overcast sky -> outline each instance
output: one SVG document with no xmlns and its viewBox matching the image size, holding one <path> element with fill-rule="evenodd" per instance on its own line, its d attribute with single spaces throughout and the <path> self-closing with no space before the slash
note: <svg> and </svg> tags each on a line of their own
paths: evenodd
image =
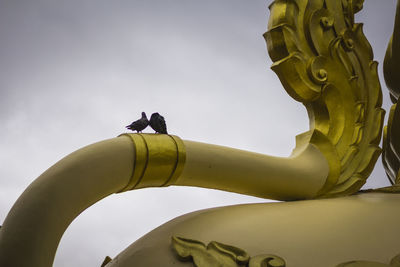
<svg viewBox="0 0 400 267">
<path fill-rule="evenodd" d="M 64 156 L 88 144 L 114 137 L 125 131 L 124 126 L 137 119 L 142 111 L 161 113 L 166 119 L 169 132 L 185 139 L 217 144 L 279 156 L 288 156 L 295 145 L 295 135 L 308 130 L 308 118 L 304 107 L 288 96 L 275 75 L 269 68 L 271 64 L 262 35 L 266 30 L 271 0 L 160 0 L 0 0 L 0 119 L 2 123 L 0 134 L 0 224 L 22 191 L 39 175 Z M 106 255 L 113 257 L 142 235 L 161 224 L 177 216 L 198 209 L 231 204 L 266 201 L 260 199 L 212 190 L 177 187 L 159 189 L 145 189 L 111 196 L 90 208 L 77 218 L 65 233 L 56 256 L 55 266 L 99 266 Z M 365 23 L 365 32 L 375 51 L 375 57 L 381 64 L 392 29 L 396 0 L 366 0 L 363 10 L 356 19 Z M 380 160 L 366 187 L 388 186 Z M 382 84 L 384 95 L 384 109 L 390 110 L 386 87 Z"/>
</svg>

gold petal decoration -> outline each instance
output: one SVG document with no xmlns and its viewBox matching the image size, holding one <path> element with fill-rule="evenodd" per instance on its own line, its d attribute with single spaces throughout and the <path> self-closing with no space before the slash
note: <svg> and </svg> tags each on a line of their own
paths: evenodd
<svg viewBox="0 0 400 267">
<path fill-rule="evenodd" d="M 173 236 L 172 239 L 172 247 L 173 249 L 182 261 L 193 261 L 194 265 L 198 267 L 240 267 L 244 266 L 253 267 L 285 267 L 286 265 L 283 259 L 275 255 L 268 254 L 251 257 L 243 250 L 239 248 L 214 241 L 211 241 L 207 246 L 203 243 L 196 240 Z"/>
<path fill-rule="evenodd" d="M 196 267 L 204 267 L 208 266 L 211 267 L 224 266 L 229 267 L 246 266 L 250 258 L 246 252 L 238 248 L 220 243 L 215 241 L 210 242 L 206 247 L 202 242 L 190 239 L 179 237 L 172 237 L 172 247 L 180 257 L 183 260 L 188 260 L 192 259 Z"/>
<path fill-rule="evenodd" d="M 384 114 L 382 107 L 382 95 L 377 72 L 377 62 L 373 61 L 372 49 L 362 31 L 362 24 L 354 23 L 354 14 L 362 8 L 363 0 L 275 0 L 270 6 L 271 13 L 268 25 L 268 30 L 264 35 L 273 64 L 271 68 L 275 71 L 288 94 L 305 105 L 310 119 L 310 131 L 299 136 L 296 149 L 308 142 L 318 147 L 328 161 L 330 172 L 326 183 L 319 193 L 320 197 L 351 194 L 359 190 L 370 174 L 381 152 L 379 145 L 381 137 Z"/>
</svg>

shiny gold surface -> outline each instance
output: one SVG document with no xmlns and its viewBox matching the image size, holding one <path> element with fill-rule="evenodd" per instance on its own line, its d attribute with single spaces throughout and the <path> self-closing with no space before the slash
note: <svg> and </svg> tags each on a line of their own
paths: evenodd
<svg viewBox="0 0 400 267">
<path fill-rule="evenodd" d="M 140 134 L 122 134 L 132 140 L 135 158 L 133 166 L 133 171 L 129 184 L 120 192 L 147 187 L 159 187 L 172 185 L 195 186 L 222 190 L 272 199 L 287 200 L 313 198 L 324 184 L 329 170 L 328 166 L 321 153 L 315 146 L 306 143 L 302 150 L 298 150 L 291 157 L 285 158 L 275 157 L 226 147 L 190 141 L 183 141 L 178 137 L 170 135 Z"/>
<path fill-rule="evenodd" d="M 379 144 L 384 113 L 381 108 L 382 96 L 371 48 L 362 32 L 362 25 L 354 22 L 354 13 L 362 8 L 362 0 L 277 0 L 270 6 L 271 14 L 266 39 L 270 56 L 274 62 L 272 68 L 277 74 L 286 90 L 293 98 L 306 106 L 310 119 L 310 131 L 297 136 L 295 149 L 290 157 L 281 158 L 219 146 L 183 140 L 176 136 L 159 134 L 124 134 L 119 137 L 94 144 L 79 150 L 66 157 L 49 169 L 30 185 L 13 206 L 0 231 L 0 266 L 37 267 L 51 267 L 60 238 L 73 219 L 94 203 L 111 194 L 140 188 L 176 185 L 205 187 L 278 200 L 294 200 L 347 195 L 355 193 L 369 176 L 380 153 Z M 188 246 L 195 245 L 189 254 L 198 258 L 204 266 L 221 258 L 227 262 L 242 265 L 244 257 L 252 267 L 266 265 L 262 255 L 277 255 L 290 266 L 336 266 L 344 262 L 387 264 L 399 252 L 397 232 L 400 218 L 397 212 L 400 202 L 397 186 L 385 193 L 370 193 L 332 199 L 265 204 L 243 205 L 206 210 L 182 216 L 151 232 L 112 260 L 106 259 L 104 263 L 106 267 L 149 266 L 192 266 L 191 262 L 181 262 L 171 250 L 171 236 L 185 237 L 175 242 L 175 250 L 186 258 Z M 393 107 L 385 137 L 385 157 L 392 181 L 398 179 L 398 145 L 399 128 L 397 109 Z M 397 16 L 395 30 L 385 62 L 385 78 L 396 89 L 396 73 L 398 63 Z M 392 98 L 397 100 L 399 94 L 392 88 Z"/>
<path fill-rule="evenodd" d="M 329 167 L 321 152 L 313 144 L 307 144 L 291 156 L 287 158 L 275 157 L 221 146 L 213 145 L 190 141 L 184 141 L 186 149 L 186 163 L 181 175 L 175 182 L 176 185 L 193 186 L 218 189 L 233 192 L 265 198 L 281 200 L 289 200 L 314 198 L 325 183 L 329 171 Z"/>
<path fill-rule="evenodd" d="M 274 63 L 271 68 L 276 72 L 288 94 L 306 106 L 310 120 L 310 132 L 305 134 L 311 143 L 317 146 L 324 155 L 330 167 L 330 173 L 325 185 L 320 192 L 320 196 L 346 195 L 358 191 L 370 174 L 380 153 L 379 145 L 384 114 L 381 108 L 382 98 L 377 72 L 377 62 L 373 61 L 372 49 L 362 31 L 362 24 L 354 23 L 354 13 L 361 9 L 363 1 L 313 0 L 296 0 L 290 1 L 276 0 L 271 4 L 268 31 L 265 35 L 270 56 Z"/>
<path fill-rule="evenodd" d="M 400 77 L 399 73 L 400 69 L 400 3 L 398 1 L 394 26 L 394 31 L 388 46 L 384 62 L 384 73 L 385 81 L 389 89 L 391 99 L 394 104 L 391 108 L 390 111 L 388 123 L 384 130 L 384 137 L 383 148 L 384 148 L 382 160 L 388 177 L 392 184 L 396 184 L 400 182 L 400 174 L 399 172 L 400 166 L 400 108 L 399 104 L 400 86 Z"/>
<path fill-rule="evenodd" d="M 55 253 L 60 240 L 64 232 L 71 222 L 84 210 L 103 198 L 122 189 L 128 184 L 132 171 L 132 165 L 134 153 L 131 141 L 125 136 L 104 141 L 90 145 L 70 154 L 58 162 L 46 171 L 34 181 L 29 186 L 18 199 L 6 217 L 0 232 L 0 266 L 9 267 L 15 266 L 38 267 L 52 266 Z"/>
<path fill-rule="evenodd" d="M 328 166 L 321 153 L 312 145 L 307 146 L 297 154 L 289 158 L 278 158 L 230 148 L 181 140 L 175 136 L 156 134 L 125 134 L 120 137 L 97 143 L 78 150 L 61 160 L 35 180 L 19 198 L 7 216 L 0 231 L 0 266 L 51 266 L 61 236 L 72 221 L 83 211 L 94 203 L 111 194 L 144 187 L 176 185 L 189 185 L 220 189 L 246 194 L 284 199 L 312 198 L 322 186 L 328 172 Z M 25 257 L 18 257 L 21 253 Z"/>
<path fill-rule="evenodd" d="M 278 256 L 269 254 L 258 255 L 251 257 L 242 249 L 232 246 L 214 241 L 211 241 L 207 246 L 201 242 L 196 240 L 187 239 L 179 237 L 172 237 L 172 248 L 182 260 L 192 262 L 194 263 L 196 267 L 239 267 L 243 266 L 256 267 L 285 267 L 285 261 Z"/>
<path fill-rule="evenodd" d="M 175 136 L 169 135 L 139 134 L 124 134 L 121 136 L 127 136 L 132 140 L 135 153 L 135 158 L 132 177 L 129 183 L 122 191 L 126 191 L 140 188 L 151 187 L 159 187 L 166 186 L 173 184 L 182 171 L 185 162 L 186 156 L 184 145 L 181 139 Z"/>
<path fill-rule="evenodd" d="M 244 250 L 251 258 L 257 255 L 270 254 L 277 255 L 285 261 L 287 267 L 334 267 L 340 264 L 352 261 L 362 261 L 379 263 L 382 265 L 366 265 L 371 267 L 382 266 L 388 266 L 391 260 L 400 253 L 398 237 L 400 194 L 366 193 L 346 197 L 277 203 L 267 203 L 239 205 L 202 210 L 181 216 L 157 228 L 132 244 L 113 259 L 106 267 L 124 267 L 133 266 L 137 267 L 158 266 L 193 266 L 192 262 L 182 261 L 172 250 L 171 236 L 176 236 L 199 241 L 205 244 L 215 241 Z"/>
</svg>

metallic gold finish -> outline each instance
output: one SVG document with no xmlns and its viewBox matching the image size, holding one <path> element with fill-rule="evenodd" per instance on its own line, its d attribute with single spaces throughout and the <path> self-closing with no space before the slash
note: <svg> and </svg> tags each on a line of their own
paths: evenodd
<svg viewBox="0 0 400 267">
<path fill-rule="evenodd" d="M 169 135 L 139 134 L 125 134 L 121 135 L 130 137 L 133 143 L 135 151 L 135 158 L 132 177 L 129 183 L 121 192 L 140 188 L 151 187 L 158 187 L 167 186 L 173 183 L 181 173 L 185 162 L 186 155 L 184 145 L 181 139 L 175 136 Z"/>
<path fill-rule="evenodd" d="M 159 187 L 171 185 L 195 186 L 222 190 L 268 198 L 287 200 L 313 198 L 325 182 L 328 172 L 328 166 L 322 155 L 315 146 L 305 143 L 303 148 L 288 158 L 281 158 L 225 147 L 189 141 L 183 141 L 176 136 L 148 134 L 122 134 L 132 139 L 135 157 L 132 175 L 129 184 L 120 192 L 147 187 Z"/>
<path fill-rule="evenodd" d="M 33 266 L 48 267 L 52 265 L 58 244 L 64 232 L 71 222 L 84 210 L 103 198 L 126 187 L 129 181 L 132 171 L 132 163 L 134 159 L 134 152 L 131 141 L 126 137 L 120 137 L 96 143 L 81 149 L 65 157 L 47 170 L 33 182 L 29 186 L 18 199 L 6 217 L 0 232 L 0 266 L 13 266 L 24 267 Z"/>
<path fill-rule="evenodd" d="M 282 258 L 275 255 L 269 254 L 267 254 L 263 255 L 258 255 L 250 258 L 249 267 L 286 267 L 286 263 L 285 262 Z"/>
<path fill-rule="evenodd" d="M 382 97 L 377 72 L 377 63 L 373 61 L 372 50 L 362 31 L 362 25 L 354 23 L 354 14 L 362 8 L 362 1 L 339 0 L 275 0 L 270 7 L 271 13 L 268 26 L 268 31 L 265 35 L 270 56 L 274 63 L 271 68 L 276 72 L 288 94 L 306 106 L 310 120 L 310 131 L 306 134 L 308 141 L 320 149 L 328 162 L 330 169 L 329 177 L 319 193 L 320 196 L 346 195 L 358 191 L 370 174 L 381 151 L 379 147 L 384 111 L 381 107 Z"/>
<path fill-rule="evenodd" d="M 156 134 L 125 134 L 120 137 L 97 143 L 81 149 L 62 159 L 33 182 L 19 198 L 7 216 L 0 231 L 0 266 L 51 266 L 59 240 L 70 223 L 85 209 L 108 195 L 138 188 L 173 185 L 189 185 L 220 189 L 246 194 L 279 199 L 313 198 L 326 180 L 328 172 L 328 166 L 324 158 L 317 148 L 309 144 L 289 158 L 278 158 L 240 150 L 182 140 L 175 136 Z"/>
<path fill-rule="evenodd" d="M 139 188 L 175 185 L 194 186 L 218 189 L 277 200 L 292 200 L 352 194 L 360 188 L 371 172 L 380 152 L 379 144 L 384 113 L 381 107 L 382 97 L 372 50 L 362 31 L 362 25 L 354 23 L 354 14 L 362 8 L 362 0 L 277 0 L 272 4 L 268 31 L 265 35 L 270 56 L 274 62 L 272 69 L 276 72 L 289 95 L 306 106 L 310 119 L 310 131 L 297 136 L 295 149 L 289 158 L 281 158 L 224 147 L 182 140 L 175 136 L 158 134 L 127 134 L 86 147 L 66 157 L 49 169 L 30 185 L 13 206 L 0 231 L 0 266 L 51 266 L 60 238 L 73 219 L 91 205 L 109 195 Z M 351 250 L 355 258 L 375 250 L 371 246 L 356 250 L 364 245 L 356 242 L 368 234 L 385 243 L 385 250 L 372 260 L 383 263 L 387 255 L 395 255 L 392 251 L 398 240 L 393 235 L 381 236 L 369 230 L 381 224 L 383 216 L 388 229 L 398 229 L 399 219 L 396 210 L 400 201 L 400 195 L 371 193 L 342 198 L 276 204 L 227 207 L 184 216 L 156 230 L 157 234 L 141 239 L 133 250 L 128 250 L 112 260 L 106 259 L 103 266 L 166 266 L 164 259 L 179 265 L 171 256 L 170 246 L 162 246 L 170 236 L 192 236 L 193 240 L 178 238 L 173 239 L 174 248 L 181 257 L 192 257 L 199 266 L 212 266 L 221 262 L 227 266 L 285 266 L 283 259 L 276 256 L 260 255 L 263 251 L 284 251 L 285 260 L 298 263 L 304 241 L 314 241 L 307 249 L 330 251 L 334 248 L 336 256 L 320 255 L 314 259 L 305 259 L 298 266 L 312 266 L 313 262 L 329 261 L 330 266 L 348 260 L 347 252 Z M 398 154 L 396 139 L 399 135 L 398 112 L 394 107 L 386 133 L 385 146 L 390 147 L 384 157 L 393 160 Z M 388 80 L 392 82 L 399 58 L 396 54 L 398 42 L 394 35 L 385 64 Z M 197 240 L 221 240 L 230 244 L 243 244 L 247 252 L 234 246 L 211 241 L 207 247 Z M 396 176 L 398 160 L 387 164 Z M 399 97 L 397 91 L 392 90 L 393 98 Z M 376 217 L 364 219 L 371 213 Z M 336 218 L 347 218 L 346 223 Z M 395 34 L 398 29 L 396 16 Z M 134 258 L 148 255 L 145 259 Z M 160 264 L 149 265 L 146 261 Z M 309 233 L 319 233 L 315 237 Z M 298 250 L 288 248 L 288 244 Z M 248 255 L 259 255 L 253 258 Z"/>
<path fill-rule="evenodd" d="M 239 248 L 214 241 L 211 241 L 206 247 L 202 242 L 195 240 L 178 237 L 172 237 L 172 247 L 179 257 L 184 261 L 193 261 L 196 267 L 242 267 L 246 266 L 253 267 L 285 267 L 285 261 L 281 258 L 277 256 L 268 254 L 251 257 L 243 250 Z"/>
<path fill-rule="evenodd" d="M 59 240 L 70 223 L 84 210 L 96 202 L 113 193 L 139 188 L 157 186 L 167 186 L 175 181 L 182 171 L 185 160 L 185 149 L 182 141 L 176 136 L 163 135 L 127 134 L 120 137 L 100 142 L 81 149 L 67 156 L 45 172 L 29 186 L 16 202 L 6 218 L 0 232 L 0 266 L 51 266 Z M 25 257 L 18 257 L 22 253 Z"/>
<path fill-rule="evenodd" d="M 303 147 L 294 152 L 290 157 L 286 158 L 275 157 L 221 146 L 213 145 L 190 141 L 184 141 L 186 152 L 186 161 L 185 166 L 180 177 L 176 180 L 175 185 L 192 186 L 217 189 L 249 195 L 265 198 L 281 200 L 310 199 L 315 197 L 326 181 L 329 171 L 329 167 L 321 152 L 313 145 L 308 143 Z"/>
<path fill-rule="evenodd" d="M 400 144 L 399 140 L 400 132 L 400 107 L 397 102 L 391 107 L 387 126 L 384 127 L 383 150 L 382 160 L 385 170 L 390 182 L 394 184 L 400 183 Z"/>
<path fill-rule="evenodd" d="M 400 67 L 400 61 L 399 63 L 400 55 L 400 3 L 398 0 L 397 6 L 393 33 L 388 45 L 384 61 L 384 75 L 386 84 L 390 92 L 390 95 L 393 103 L 397 102 L 400 96 L 400 78 L 398 74 Z"/>
<path fill-rule="evenodd" d="M 391 264 L 385 264 L 376 262 L 368 261 L 353 261 L 345 263 L 340 264 L 335 267 L 400 267 L 400 255 L 398 255 L 392 259 L 390 263 Z"/>
<path fill-rule="evenodd" d="M 400 67 L 400 3 L 398 1 L 394 26 L 394 31 L 388 46 L 384 62 L 384 73 L 385 81 L 390 92 L 391 99 L 394 104 L 390 110 L 388 125 L 384 127 L 383 150 L 382 160 L 388 177 L 391 183 L 394 184 L 400 183 L 400 138 L 400 106 L 398 105 L 400 93 L 400 77 L 399 73 Z"/>
<path fill-rule="evenodd" d="M 187 239 L 179 237 L 172 237 L 172 246 L 174 250 L 182 259 L 187 261 L 192 259 L 196 267 L 215 267 L 220 266 L 233 267 L 244 266 L 248 264 L 250 258 L 248 254 L 242 249 L 227 245 L 214 241 L 211 242 L 206 246 L 201 242 L 195 240 Z"/>
<path fill-rule="evenodd" d="M 287 266 L 302 267 L 333 267 L 346 262 L 357 260 L 387 264 L 400 252 L 398 236 L 400 221 L 400 215 L 398 211 L 400 204 L 400 194 L 372 193 L 368 193 L 336 198 L 272 203 L 246 204 L 214 208 L 193 212 L 176 218 L 152 231 L 133 243 L 112 260 L 107 267 L 126 267 L 169 266 L 180 267 L 191 266 L 190 262 L 182 262 L 171 249 L 171 236 L 177 236 L 197 240 L 207 244 L 214 240 L 244 250 L 252 260 L 255 255 L 267 253 L 277 255 L 284 259 Z"/>
</svg>

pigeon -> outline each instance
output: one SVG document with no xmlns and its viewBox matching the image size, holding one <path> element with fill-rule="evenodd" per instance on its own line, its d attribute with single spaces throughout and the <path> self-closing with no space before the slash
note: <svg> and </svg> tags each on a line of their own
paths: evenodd
<svg viewBox="0 0 400 267">
<path fill-rule="evenodd" d="M 151 116 L 150 121 L 150 125 L 153 130 L 157 133 L 165 134 L 169 134 L 167 132 L 166 124 L 163 116 L 162 116 L 158 113 L 153 113 Z"/>
<path fill-rule="evenodd" d="M 149 124 L 149 122 L 145 113 L 146 112 L 142 112 L 142 118 L 131 123 L 130 125 L 126 126 L 126 128 L 131 130 L 134 131 L 140 132 L 146 128 Z"/>
</svg>

